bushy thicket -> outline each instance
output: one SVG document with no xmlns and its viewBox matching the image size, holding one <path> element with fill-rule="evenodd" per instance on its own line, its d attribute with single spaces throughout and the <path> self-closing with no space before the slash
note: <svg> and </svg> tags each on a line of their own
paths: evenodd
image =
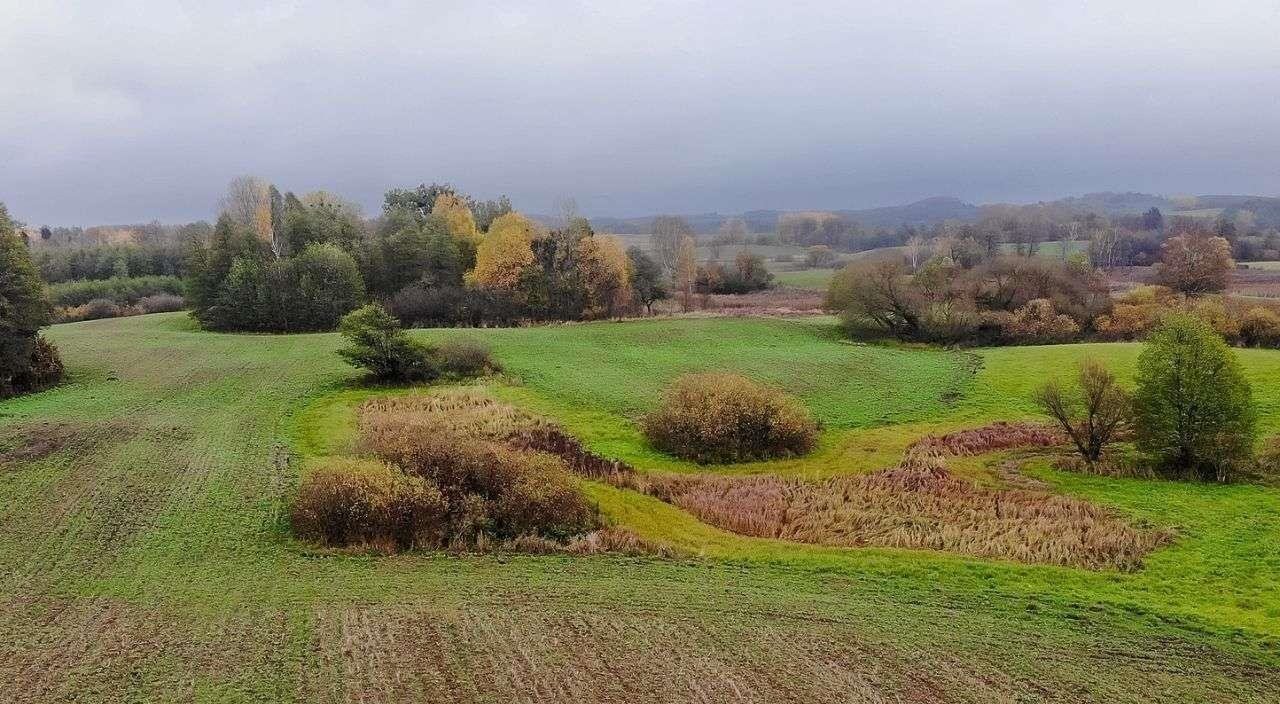
<svg viewBox="0 0 1280 704">
<path fill-rule="evenodd" d="M 63 366 L 55 348 L 38 334 L 40 329 L 51 322 L 51 309 L 45 285 L 30 257 L 26 246 L 16 233 L 4 205 L 0 203 L 0 398 L 37 391 L 57 383 L 63 375 Z"/>
<path fill-rule="evenodd" d="M 185 288 L 181 279 L 174 276 L 144 276 L 129 278 L 116 277 L 99 280 L 80 280 L 50 285 L 50 297 L 53 305 L 64 307 L 80 306 L 95 300 L 107 300 L 122 306 L 132 305 L 147 297 L 161 295 L 183 296 Z"/>
<path fill-rule="evenodd" d="M 738 375 L 718 373 L 689 374 L 678 378 L 666 392 L 659 407 L 644 417 L 641 424 L 643 432 L 654 446 L 679 457 L 702 463 L 746 462 L 774 458 L 803 455 L 812 449 L 817 440 L 818 426 L 803 405 L 780 392 Z"/>
<path fill-rule="evenodd" d="M 1230 344 L 1251 347 L 1280 348 L 1280 304 L 1258 299 L 1248 299 L 1226 295 L 1184 296 L 1162 286 L 1142 286 L 1116 297 L 1111 313 L 1097 317 L 1095 328 L 1099 339 L 1121 341 L 1142 339 L 1170 315 L 1190 315 L 1203 321 Z"/>
<path fill-rule="evenodd" d="M 1091 331 L 1096 318 L 1110 310 L 1111 300 L 1104 280 L 1083 261 L 1061 262 L 1038 258 L 1008 256 L 998 257 L 967 268 L 947 260 L 933 259 L 914 273 L 899 261 L 857 262 L 847 266 L 835 275 L 827 295 L 827 308 L 840 314 L 847 329 L 854 337 L 874 339 L 890 337 L 912 341 L 979 344 L 1040 344 L 1069 341 Z"/>
<path fill-rule="evenodd" d="M 772 285 L 773 274 L 768 271 L 763 258 L 758 255 L 743 251 L 737 254 L 732 267 L 726 267 L 718 262 L 710 262 L 698 269 L 695 286 L 699 293 L 724 294 L 741 294 L 764 290 Z"/>
<path fill-rule="evenodd" d="M 124 317 L 153 313 L 181 311 L 186 308 L 185 300 L 180 296 L 169 294 L 157 294 L 139 299 L 136 304 L 119 304 L 110 299 L 94 299 L 82 305 L 76 306 L 64 306 L 56 308 L 54 312 L 54 321 L 59 323 L 74 322 L 107 318 Z"/>
<path fill-rule="evenodd" d="M 292 525 L 299 537 L 333 546 L 361 545 L 391 549 L 455 547 L 468 548 L 504 541 L 546 547 L 546 541 L 560 545 L 599 527 L 598 513 L 581 492 L 576 480 L 558 457 L 540 452 L 512 449 L 481 429 L 503 424 L 503 408 L 468 396 L 442 400 L 424 396 L 418 399 L 374 400 L 360 408 L 360 451 L 368 460 L 335 460 L 305 478 L 292 509 Z M 443 408 L 459 408 L 474 428 L 438 412 Z"/>
</svg>

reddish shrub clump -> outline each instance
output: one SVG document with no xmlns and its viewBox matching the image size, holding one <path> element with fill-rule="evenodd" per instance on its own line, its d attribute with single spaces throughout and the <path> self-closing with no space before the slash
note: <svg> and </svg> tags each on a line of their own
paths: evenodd
<svg viewBox="0 0 1280 704">
<path fill-rule="evenodd" d="M 1022 447 L 1044 447 L 1062 444 L 1065 440 L 1060 431 L 1048 425 L 1023 422 L 1007 422 L 999 421 L 982 427 L 967 429 L 941 435 L 927 436 L 912 444 L 912 448 L 927 448 L 946 455 L 959 456 L 969 456 Z"/>
</svg>

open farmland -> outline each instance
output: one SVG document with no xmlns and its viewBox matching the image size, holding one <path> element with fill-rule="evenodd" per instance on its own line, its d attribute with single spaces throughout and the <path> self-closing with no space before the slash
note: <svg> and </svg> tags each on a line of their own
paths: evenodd
<svg viewBox="0 0 1280 704">
<path fill-rule="evenodd" d="M 1170 528 L 1177 536 L 1132 572 L 1034 565 L 919 550 L 826 547 L 729 534 L 651 496 L 592 481 L 586 489 L 610 520 L 678 550 L 678 558 L 409 554 L 388 557 L 315 551 L 290 539 L 283 510 L 308 458 L 327 454 L 352 435 L 355 405 L 379 391 L 360 390 L 335 354 L 337 335 L 260 336 L 201 333 L 180 313 L 54 326 L 49 332 L 67 360 L 72 380 L 49 392 L 0 403 L 0 673 L 5 701 L 775 701 L 934 702 L 1045 701 L 1275 701 L 1280 687 L 1280 492 L 1271 489 L 1114 479 L 1059 473 L 1037 459 L 1023 473 L 1066 495 L 1093 502 L 1137 523 Z M 506 368 L 490 392 L 557 421 L 600 454 L 624 459 L 643 471 L 761 473 L 813 479 L 858 475 L 895 464 L 907 444 L 925 434 L 1035 416 L 1029 395 L 1034 385 L 1092 353 L 1129 378 L 1139 347 L 1125 344 L 1006 348 L 973 352 L 847 344 L 828 320 L 719 319 L 656 320 L 471 331 L 422 331 L 421 337 L 481 336 Z M 806 458 L 700 469 L 649 449 L 634 426 L 666 383 L 681 373 L 714 368 L 742 373 L 781 387 L 801 399 L 824 425 L 819 450 Z M 1240 351 L 1268 434 L 1280 428 L 1280 352 Z M 997 483 L 1000 456 L 969 458 L 956 471 Z"/>
</svg>

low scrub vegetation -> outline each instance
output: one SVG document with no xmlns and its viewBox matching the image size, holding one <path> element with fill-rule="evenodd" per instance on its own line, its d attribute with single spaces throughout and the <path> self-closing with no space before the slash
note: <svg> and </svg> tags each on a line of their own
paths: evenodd
<svg viewBox="0 0 1280 704">
<path fill-rule="evenodd" d="M 1082 500 L 1022 489 L 993 489 L 951 475 L 939 461 L 917 453 L 901 467 L 872 474 L 815 482 L 765 475 L 746 477 L 702 477 L 689 481 L 675 481 L 665 489 L 669 501 L 712 524 L 741 534 L 825 545 L 921 548 L 1026 562 L 1101 568 L 1136 569 L 1147 552 L 1169 540 L 1166 533 L 1135 528 L 1106 510 Z"/>
<path fill-rule="evenodd" d="M 183 296 L 184 286 L 182 280 L 174 276 L 142 276 L 133 278 L 123 277 L 114 277 L 102 280 L 80 280 L 56 284 L 50 287 L 51 302 L 56 306 L 68 308 L 82 306 L 96 300 L 106 300 L 121 306 L 128 306 L 136 304 L 144 298 L 160 295 Z"/>
<path fill-rule="evenodd" d="M 1042 446 L 1062 438 L 1043 428 L 1004 425 L 923 439 L 909 449 L 899 467 L 871 474 L 837 477 L 819 482 L 769 475 L 734 477 L 715 475 L 645 475 L 620 467 L 600 476 L 614 485 L 643 492 L 684 509 L 707 523 L 739 534 L 815 544 L 852 547 L 869 546 L 940 550 L 963 554 L 1038 563 L 1127 570 L 1138 569 L 1147 553 L 1172 539 L 1170 532 L 1132 526 L 1116 514 L 1083 500 L 1033 490 L 990 488 L 952 475 L 945 464 L 947 454 L 967 454 L 1019 446 Z"/>
<path fill-rule="evenodd" d="M 1036 423 L 999 421 L 981 427 L 967 429 L 939 435 L 929 435 L 913 443 L 911 447 L 916 451 L 955 456 L 970 456 L 1010 449 L 1053 446 L 1063 443 L 1062 435 L 1051 427 Z"/>
<path fill-rule="evenodd" d="M 294 528 L 300 537 L 333 546 L 368 546 L 391 549 L 432 548 L 481 548 L 495 544 L 532 552 L 555 550 L 589 553 L 614 548 L 633 550 L 641 544 L 620 534 L 592 534 L 601 527 L 597 512 L 580 490 L 577 479 L 558 455 L 515 446 L 506 441 L 539 424 L 527 415 L 475 392 L 459 391 L 436 395 L 419 394 L 373 400 L 359 407 L 359 453 L 370 460 L 339 460 L 311 474 L 303 483 L 293 510 Z"/>
<path fill-rule="evenodd" d="M 803 455 L 812 449 L 817 440 L 818 426 L 803 405 L 782 393 L 739 375 L 718 373 L 687 375 L 676 380 L 665 394 L 661 405 L 642 420 L 643 432 L 653 445 L 676 456 L 702 463 L 742 462 Z"/>
</svg>

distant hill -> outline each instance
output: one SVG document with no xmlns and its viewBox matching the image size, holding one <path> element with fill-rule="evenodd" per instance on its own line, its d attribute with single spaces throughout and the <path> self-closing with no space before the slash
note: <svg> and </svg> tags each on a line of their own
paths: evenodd
<svg viewBox="0 0 1280 704">
<path fill-rule="evenodd" d="M 1104 214 L 1110 216 L 1140 214 L 1154 207 L 1166 213 L 1173 211 L 1177 206 L 1173 200 L 1160 196 L 1135 192 L 1097 192 L 1074 197 L 1063 198 L 1050 203 L 1074 210 Z"/>
<path fill-rule="evenodd" d="M 1221 214 L 1229 216 L 1241 211 L 1253 212 L 1258 223 L 1265 227 L 1280 226 L 1280 198 L 1245 195 L 1215 195 L 1170 197 L 1136 192 L 1096 192 L 1039 203 L 1084 213 L 1091 212 L 1112 216 L 1140 214 L 1154 207 L 1160 209 L 1167 217 L 1182 212 L 1190 215 Z M 927 227 L 947 221 L 972 221 L 981 217 L 982 207 L 954 197 L 931 197 L 904 205 L 859 209 L 844 209 L 832 211 L 868 229 L 895 229 L 901 226 Z M 682 216 L 698 234 L 715 234 L 725 221 L 734 217 L 743 218 L 750 232 L 776 232 L 779 217 L 790 211 L 776 210 L 752 210 L 738 215 L 705 213 Z M 597 231 L 625 234 L 643 234 L 651 232 L 654 215 L 634 217 L 592 217 L 590 222 Z M 550 218 L 540 218 L 546 223 Z"/>
<path fill-rule="evenodd" d="M 895 228 L 903 225 L 914 226 L 928 226 L 950 220 L 967 221 L 975 219 L 979 211 L 978 207 L 953 197 L 932 197 L 901 206 L 894 206 L 857 210 L 842 210 L 837 212 L 848 219 L 868 228 Z"/>
<path fill-rule="evenodd" d="M 932 197 L 904 205 L 855 210 L 840 210 L 834 211 L 849 220 L 871 229 L 884 228 L 894 229 L 902 225 L 928 226 L 948 220 L 968 221 L 977 217 L 978 207 L 952 197 Z M 776 230 L 779 218 L 788 211 L 776 210 L 754 210 L 737 215 L 709 213 L 682 216 L 698 234 L 712 234 L 717 232 L 725 221 L 734 217 L 743 218 L 750 232 L 771 232 Z M 599 231 L 623 234 L 651 233 L 654 216 L 632 217 L 634 218 L 590 217 L 593 228 Z"/>
</svg>

